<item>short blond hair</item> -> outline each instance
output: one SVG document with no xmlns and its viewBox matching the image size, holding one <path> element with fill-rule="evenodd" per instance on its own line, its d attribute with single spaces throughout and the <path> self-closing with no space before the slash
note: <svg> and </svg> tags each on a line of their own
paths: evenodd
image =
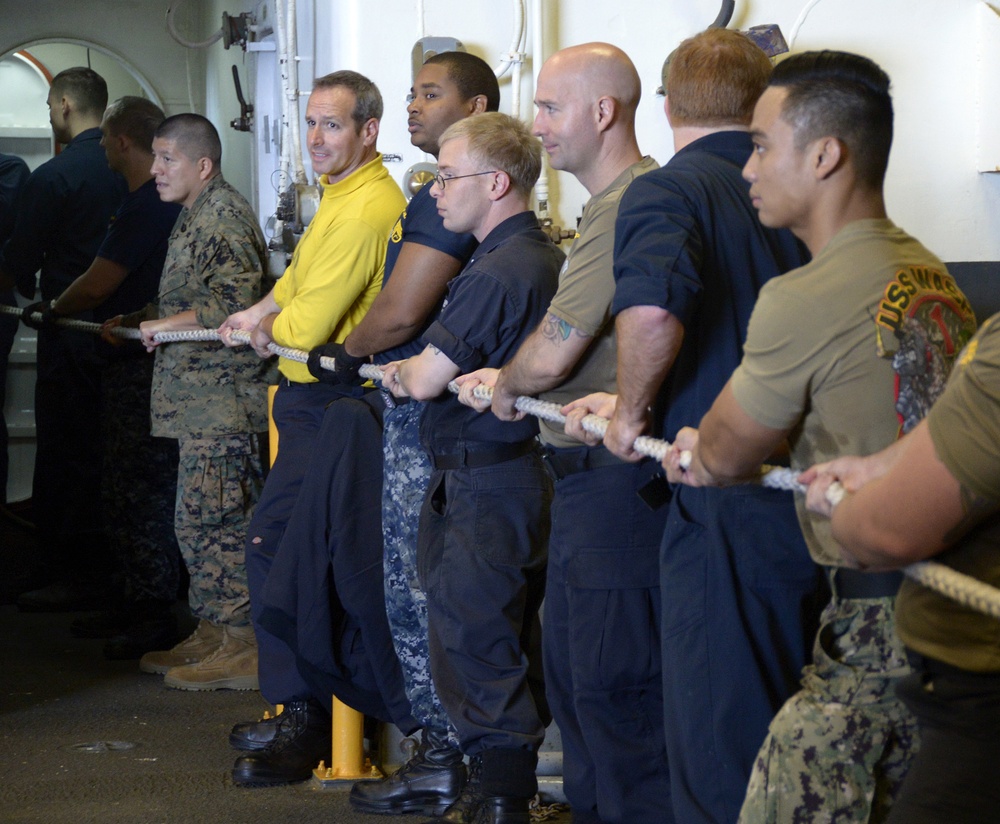
<svg viewBox="0 0 1000 824">
<path fill-rule="evenodd" d="M 509 176 L 513 188 L 523 194 L 529 195 L 541 172 L 541 144 L 522 121 L 509 115 L 497 112 L 488 112 L 463 119 L 450 126 L 441 136 L 439 145 L 443 146 L 450 140 L 465 138 L 468 142 L 468 153 L 471 159 L 485 170 L 492 169 L 505 172 Z"/>
</svg>

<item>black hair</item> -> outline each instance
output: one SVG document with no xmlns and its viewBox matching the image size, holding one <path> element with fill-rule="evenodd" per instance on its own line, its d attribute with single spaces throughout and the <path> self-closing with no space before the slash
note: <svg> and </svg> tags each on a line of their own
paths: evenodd
<svg viewBox="0 0 1000 824">
<path fill-rule="evenodd" d="M 893 109 L 888 75 L 873 60 L 853 53 L 825 50 L 791 55 L 775 67 L 769 85 L 787 89 L 782 116 L 795 130 L 797 148 L 801 148 L 811 141 L 829 135 L 841 140 L 847 146 L 860 179 L 872 187 L 881 188 L 886 173 L 893 134 Z"/>
</svg>

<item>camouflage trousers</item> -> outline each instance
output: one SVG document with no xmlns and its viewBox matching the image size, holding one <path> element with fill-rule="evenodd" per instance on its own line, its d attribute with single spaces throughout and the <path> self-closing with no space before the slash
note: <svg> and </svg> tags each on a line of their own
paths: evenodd
<svg viewBox="0 0 1000 824">
<path fill-rule="evenodd" d="M 813 650 L 813 663 L 804 669 L 801 691 L 788 700 L 773 720 L 753 768 L 739 824 L 877 824 L 885 821 L 919 744 L 917 721 L 895 693 L 895 683 L 910 672 L 905 650 L 894 629 L 894 598 L 838 599 L 836 595 L 824 611 Z"/>
<path fill-rule="evenodd" d="M 420 513 L 426 494 L 432 469 L 429 458 L 419 443 L 419 420 L 423 404 L 412 402 L 386 411 L 384 419 L 384 470 L 382 512 L 386 611 L 395 649 L 401 664 L 405 688 L 413 716 L 422 727 L 440 730 L 450 729 L 448 717 L 438 697 L 431 677 L 429 659 L 428 618 L 426 598 L 417 577 L 417 538 Z"/>
<path fill-rule="evenodd" d="M 244 545 L 251 516 L 264 484 L 264 455 L 266 451 L 266 435 L 238 434 L 224 437 L 180 440 L 175 515 L 175 531 L 180 549 L 190 577 L 189 604 L 193 615 L 216 624 L 243 626 L 250 624 L 249 595 L 244 557 Z"/>
<path fill-rule="evenodd" d="M 150 356 L 111 361 L 105 366 L 102 376 L 102 419 L 103 453 L 101 493 L 105 527 L 111 547 L 123 570 L 126 601 L 131 604 L 151 601 L 172 603 L 177 597 L 181 560 L 174 531 L 174 513 L 178 464 L 178 448 L 176 439 L 153 437 L 150 432 L 150 394 L 154 359 Z"/>
</svg>

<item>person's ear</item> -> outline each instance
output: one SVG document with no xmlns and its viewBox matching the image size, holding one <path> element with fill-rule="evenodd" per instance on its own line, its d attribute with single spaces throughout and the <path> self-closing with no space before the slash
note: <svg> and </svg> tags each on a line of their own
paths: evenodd
<svg viewBox="0 0 1000 824">
<path fill-rule="evenodd" d="M 847 156 L 847 147 L 838 138 L 828 136 L 815 140 L 811 148 L 812 156 L 812 165 L 817 179 L 826 179 L 841 167 Z"/>
<path fill-rule="evenodd" d="M 508 194 L 512 189 L 512 182 L 508 173 L 504 171 L 496 171 L 493 175 L 489 192 L 490 199 L 494 201 L 499 200 Z"/>
</svg>

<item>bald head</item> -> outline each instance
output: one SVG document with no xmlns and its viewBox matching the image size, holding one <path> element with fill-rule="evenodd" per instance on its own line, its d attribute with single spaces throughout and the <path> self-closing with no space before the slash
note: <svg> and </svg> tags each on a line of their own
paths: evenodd
<svg viewBox="0 0 1000 824">
<path fill-rule="evenodd" d="M 614 99 L 620 106 L 623 116 L 633 119 L 641 96 L 641 82 L 636 68 L 626 53 L 614 45 L 601 42 L 594 42 L 569 47 L 553 54 L 544 64 L 542 72 L 550 72 L 574 84 L 585 98 L 595 100 L 605 96 Z"/>
<path fill-rule="evenodd" d="M 633 63 L 621 49 L 608 43 L 587 43 L 559 50 L 545 62 L 539 75 L 535 102 L 538 109 L 533 132 L 541 138 L 552 168 L 572 172 L 592 194 L 600 191 L 622 171 L 641 157 L 636 143 L 634 122 L 641 91 L 640 79 Z"/>
</svg>

